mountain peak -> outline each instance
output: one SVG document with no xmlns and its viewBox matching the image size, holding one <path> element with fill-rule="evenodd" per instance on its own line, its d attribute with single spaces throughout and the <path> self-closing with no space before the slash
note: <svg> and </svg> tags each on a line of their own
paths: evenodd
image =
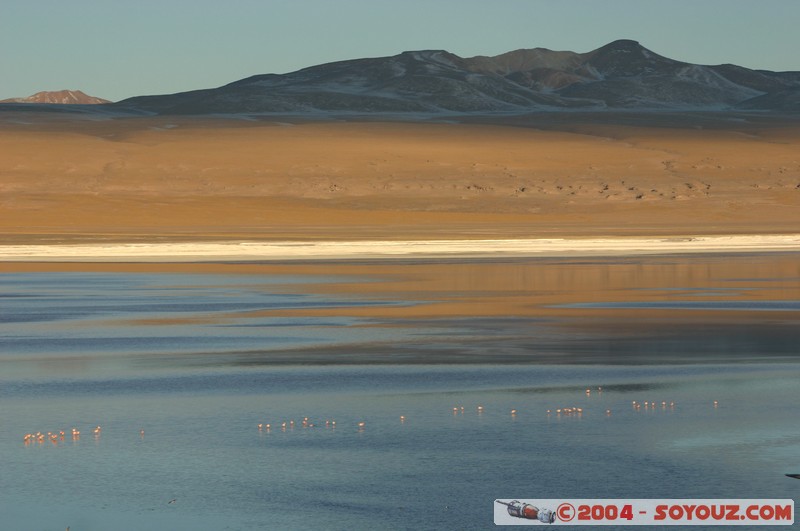
<svg viewBox="0 0 800 531">
<path fill-rule="evenodd" d="M 515 50 L 491 57 L 483 56 L 477 56 L 466 60 L 472 70 L 483 72 L 489 72 L 502 75 L 506 75 L 545 68 L 552 69 L 565 69 L 575 67 L 579 62 L 580 55 L 569 51 L 555 51 L 545 48 L 534 48 L 532 49 L 521 49 Z"/>
<path fill-rule="evenodd" d="M 396 56 L 399 59 L 404 58 L 422 62 L 442 64 L 448 66 L 454 66 L 462 60 L 460 57 L 445 50 L 423 50 L 419 51 L 406 51 Z"/>
<path fill-rule="evenodd" d="M 608 49 L 606 50 L 634 51 L 638 51 L 645 48 L 637 41 L 629 39 L 618 39 L 607 44 L 598 49 L 599 50 Z"/>
<path fill-rule="evenodd" d="M 588 59 L 587 65 L 594 69 L 603 77 L 625 77 L 646 75 L 682 63 L 661 56 L 649 50 L 635 40 L 621 39 L 610 43 L 584 55 Z"/>
<path fill-rule="evenodd" d="M 20 98 L 12 98 L 0 101 L 0 103 L 31 103 L 54 104 L 99 104 L 112 103 L 108 100 L 90 96 L 79 90 L 65 90 L 55 91 L 45 91 L 39 92 L 31 96 Z"/>
</svg>

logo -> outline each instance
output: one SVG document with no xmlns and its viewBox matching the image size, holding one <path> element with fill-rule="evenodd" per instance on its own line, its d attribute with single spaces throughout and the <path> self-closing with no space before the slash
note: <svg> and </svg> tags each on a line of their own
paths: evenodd
<svg viewBox="0 0 800 531">
<path fill-rule="evenodd" d="M 794 524 L 794 501 L 789 499 L 540 499 L 517 498 L 511 501 L 495 500 L 494 508 L 494 521 L 496 525 L 578 525 L 595 526 L 652 525 L 685 527 L 694 525 L 731 527 L 736 526 L 777 525 L 790 526 Z"/>
<path fill-rule="evenodd" d="M 513 517 L 531 520 L 537 520 L 540 522 L 549 524 L 554 522 L 556 518 L 555 512 L 546 508 L 541 509 L 533 505 L 527 503 L 523 503 L 518 500 L 513 500 L 510 502 L 506 502 L 499 500 L 495 502 L 507 506 L 508 514 Z"/>
</svg>

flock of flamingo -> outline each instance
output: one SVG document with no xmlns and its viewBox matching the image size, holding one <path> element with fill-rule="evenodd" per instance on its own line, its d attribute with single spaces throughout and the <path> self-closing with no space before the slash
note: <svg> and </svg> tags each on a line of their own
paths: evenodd
<svg viewBox="0 0 800 531">
<path fill-rule="evenodd" d="M 49 431 L 45 433 L 40 432 L 30 433 L 26 433 L 23 438 L 23 441 L 26 446 L 34 443 L 43 444 L 47 442 L 57 445 L 66 440 L 66 432 L 63 430 L 59 430 L 54 432 Z M 71 436 L 70 441 L 79 441 L 81 437 L 81 433 L 78 429 L 73 427 L 70 433 Z M 102 429 L 99 425 L 92 429 L 92 433 L 95 439 L 99 439 Z"/>
<path fill-rule="evenodd" d="M 665 411 L 675 411 L 676 404 L 674 400 L 657 402 L 649 400 L 642 402 L 633 400 L 631 405 L 634 412 L 652 412 L 658 409 Z M 546 414 L 549 418 L 554 415 L 558 418 L 563 417 L 582 417 L 584 411 L 582 407 L 576 406 L 570 406 L 546 410 Z M 295 420 L 288 420 L 274 426 L 282 432 L 295 429 Z M 270 433 L 274 425 L 270 423 L 257 423 L 259 433 Z M 318 426 L 307 417 L 304 417 L 300 425 L 303 428 L 311 428 Z M 453 416 L 464 415 L 465 411 L 465 406 L 453 406 L 452 411 Z M 325 419 L 324 428 L 336 428 L 336 421 Z M 366 422 L 360 420 L 357 424 L 358 431 L 363 431 L 366 426 Z M 485 410 L 484 406 L 478 405 L 476 409 L 478 416 L 484 414 Z M 510 417 L 516 419 L 518 411 L 517 409 L 510 409 Z M 584 394 L 588 397 L 592 396 L 592 389 L 587 388 Z M 406 423 L 406 415 L 400 415 L 399 419 L 400 423 Z M 610 417 L 612 413 L 611 409 L 605 409 L 605 415 Z M 718 409 L 719 401 L 713 400 L 713 407 Z M 602 396 L 603 388 L 597 387 L 597 393 Z"/>
<path fill-rule="evenodd" d="M 64 430 L 26 433 L 23 437 L 24 446 L 35 444 L 41 445 L 47 442 L 56 445 L 67 440 L 69 434 L 69 440 L 75 442 L 80 440 L 82 434 L 78 429 L 73 427 L 69 433 Z M 634 412 L 652 412 L 659 409 L 663 411 L 674 411 L 676 406 L 675 401 L 668 401 L 664 400 L 660 402 L 649 400 L 641 402 L 634 400 L 631 404 Z M 547 418 L 554 415 L 558 418 L 565 417 L 582 417 L 584 411 L 582 407 L 576 406 L 567 406 L 554 409 L 546 409 Z M 336 420 L 326 419 L 318 424 L 314 423 L 307 417 L 303 417 L 299 427 L 306 428 L 313 428 L 318 426 L 333 429 L 337 427 Z M 282 432 L 295 429 L 295 420 L 284 421 L 274 425 L 274 427 Z M 258 432 L 263 433 L 270 433 L 273 428 L 273 423 L 262 422 L 257 424 Z M 465 411 L 465 406 L 454 406 L 452 410 L 453 415 L 463 415 Z M 102 430 L 99 425 L 92 429 L 92 434 L 95 440 L 99 440 Z M 366 421 L 357 421 L 356 425 L 357 431 L 364 431 L 366 427 Z M 476 410 L 478 415 L 482 415 L 485 411 L 484 406 L 478 405 Z M 510 409 L 510 416 L 516 420 L 518 409 Z M 586 388 L 585 393 L 586 397 L 591 397 L 593 392 L 591 388 Z M 406 415 L 399 415 L 400 423 L 406 423 Z M 719 408 L 719 402 L 714 399 L 713 404 L 714 409 Z M 612 413 L 611 409 L 605 409 L 605 415 L 610 417 Z M 138 433 L 143 440 L 145 432 L 142 428 Z M 597 393 L 602 396 L 603 388 L 597 387 Z"/>
</svg>

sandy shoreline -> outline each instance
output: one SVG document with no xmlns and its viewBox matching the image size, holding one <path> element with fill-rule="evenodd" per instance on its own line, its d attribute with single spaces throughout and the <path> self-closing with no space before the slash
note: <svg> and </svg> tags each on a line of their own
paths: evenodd
<svg viewBox="0 0 800 531">
<path fill-rule="evenodd" d="M 362 259 L 463 257 L 468 258 L 521 257 L 628 256 L 667 254 L 774 252 L 787 252 L 800 251 L 800 234 L 780 235 L 749 235 L 625 238 L 476 239 L 462 240 L 345 241 L 211 242 L 161 243 L 70 244 L 56 245 L 0 245 L 0 261 L 155 262 L 232 261 L 333 260 Z"/>
</svg>

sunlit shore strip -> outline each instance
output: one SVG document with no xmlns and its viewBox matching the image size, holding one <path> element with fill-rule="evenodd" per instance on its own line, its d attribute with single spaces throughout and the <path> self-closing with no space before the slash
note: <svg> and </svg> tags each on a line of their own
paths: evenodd
<svg viewBox="0 0 800 531">
<path fill-rule="evenodd" d="M 443 240 L 393 241 L 307 241 L 244 242 L 138 243 L 37 245 L 0 245 L 0 261 L 149 262 L 324 260 L 461 257 L 468 258 L 521 257 L 618 256 L 629 256 L 654 254 L 773 252 L 800 251 L 800 234 L 785 235 L 740 235 L 632 238 Z"/>
</svg>

